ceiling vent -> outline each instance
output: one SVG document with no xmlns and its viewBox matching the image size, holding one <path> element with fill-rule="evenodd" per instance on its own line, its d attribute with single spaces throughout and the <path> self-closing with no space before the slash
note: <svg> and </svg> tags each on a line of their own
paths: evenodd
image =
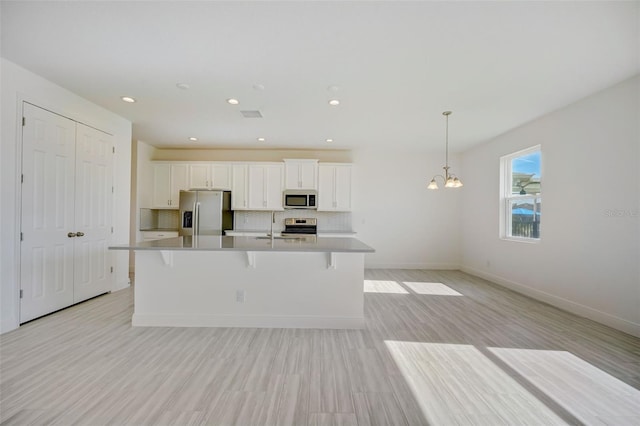
<svg viewBox="0 0 640 426">
<path fill-rule="evenodd" d="M 247 110 L 243 111 L 240 111 L 243 117 L 246 118 L 261 118 L 263 117 L 260 111 L 258 110 Z"/>
</svg>

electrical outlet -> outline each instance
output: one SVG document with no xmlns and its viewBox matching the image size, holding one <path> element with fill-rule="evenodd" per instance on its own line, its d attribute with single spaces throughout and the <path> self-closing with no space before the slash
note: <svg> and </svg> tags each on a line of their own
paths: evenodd
<svg viewBox="0 0 640 426">
<path fill-rule="evenodd" d="M 246 298 L 246 291 L 244 290 L 237 290 L 236 293 L 236 302 L 240 303 L 244 303 Z"/>
</svg>

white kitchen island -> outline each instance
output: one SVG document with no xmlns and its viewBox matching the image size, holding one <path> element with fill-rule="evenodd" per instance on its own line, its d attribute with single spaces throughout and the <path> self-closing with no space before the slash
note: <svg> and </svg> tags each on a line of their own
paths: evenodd
<svg viewBox="0 0 640 426">
<path fill-rule="evenodd" d="M 320 328 L 360 328 L 364 326 L 363 305 L 364 255 L 375 250 L 355 238 L 274 238 L 215 236 L 181 237 L 110 247 L 115 250 L 136 250 L 133 326 Z"/>
</svg>

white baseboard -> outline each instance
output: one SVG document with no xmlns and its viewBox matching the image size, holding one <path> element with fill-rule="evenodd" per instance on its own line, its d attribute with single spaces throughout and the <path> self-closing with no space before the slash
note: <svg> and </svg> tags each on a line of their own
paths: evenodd
<svg viewBox="0 0 640 426">
<path fill-rule="evenodd" d="M 458 264 L 448 263 L 382 263 L 366 263 L 365 259 L 365 269 L 420 269 L 443 270 L 459 270 L 460 268 Z"/>
<path fill-rule="evenodd" d="M 640 338 L 640 324 L 635 323 L 581 304 L 530 287 L 490 273 L 485 271 L 470 267 L 464 266 L 459 269 L 464 272 L 487 280 L 533 298 L 550 304 L 554 306 L 582 317 L 587 318 Z"/>
<path fill-rule="evenodd" d="M 0 334 L 3 334 L 14 330 L 18 328 L 19 328 L 19 322 L 14 320 L 15 321 L 0 321 Z"/>
<path fill-rule="evenodd" d="M 364 318 L 332 317 L 277 316 L 238 316 L 178 314 L 146 314 L 134 313 L 132 319 L 132 326 L 187 327 L 231 327 L 254 328 L 307 328 L 330 329 L 363 329 L 365 324 Z"/>
<path fill-rule="evenodd" d="M 127 278 L 127 280 L 122 280 L 118 282 L 115 283 L 111 291 L 116 291 L 121 290 L 127 288 L 129 288 L 131 284 L 130 281 L 131 280 Z"/>
</svg>

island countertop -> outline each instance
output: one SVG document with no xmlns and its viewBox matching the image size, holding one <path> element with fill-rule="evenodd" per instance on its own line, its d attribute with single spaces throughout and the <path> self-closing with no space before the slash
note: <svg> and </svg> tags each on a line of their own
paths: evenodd
<svg viewBox="0 0 640 426">
<path fill-rule="evenodd" d="M 185 236 L 149 241 L 137 242 L 131 245 L 119 245 L 108 247 L 113 250 L 158 251 L 238 251 L 253 252 L 262 251 L 285 252 L 313 252 L 336 253 L 374 253 L 374 249 L 357 239 L 353 238 L 326 237 L 316 238 L 277 237 L 273 239 L 266 237 L 209 236 Z"/>
</svg>

